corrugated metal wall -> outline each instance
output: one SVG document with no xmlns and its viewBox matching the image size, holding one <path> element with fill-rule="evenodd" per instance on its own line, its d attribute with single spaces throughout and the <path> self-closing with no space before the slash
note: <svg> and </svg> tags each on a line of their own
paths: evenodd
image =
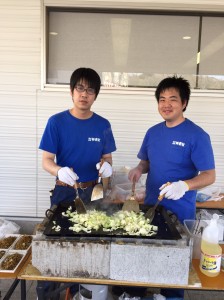
<svg viewBox="0 0 224 300">
<path fill-rule="evenodd" d="M 45 211 L 49 206 L 49 191 L 53 186 L 53 178 L 41 169 L 41 153 L 38 149 L 39 141 L 49 116 L 56 112 L 72 107 L 69 91 L 59 92 L 41 91 L 41 13 L 40 0 L 1 0 L 0 5 L 0 144 L 0 216 L 8 215 L 15 216 L 43 216 Z M 147 128 L 161 121 L 152 89 L 144 92 L 126 92 L 118 93 L 102 90 L 93 107 L 96 112 L 108 118 L 111 122 L 115 136 L 118 149 L 114 156 L 114 164 L 118 166 L 134 166 L 137 162 L 136 156 Z M 224 187 L 224 162 L 222 150 L 224 145 L 224 123 L 222 114 L 224 113 L 224 92 L 213 92 L 193 91 L 186 116 L 203 127 L 211 136 L 215 153 L 217 169 L 217 180 L 216 185 Z"/>
<path fill-rule="evenodd" d="M 37 191 L 36 160 L 37 154 L 36 121 L 37 117 L 36 102 L 36 91 L 40 86 L 41 49 L 40 30 L 40 1 L 28 0 L 19 1 L 15 0 L 1 0 L 0 5 L 0 215 L 11 215 L 32 216 L 36 216 L 37 196 Z"/>
</svg>

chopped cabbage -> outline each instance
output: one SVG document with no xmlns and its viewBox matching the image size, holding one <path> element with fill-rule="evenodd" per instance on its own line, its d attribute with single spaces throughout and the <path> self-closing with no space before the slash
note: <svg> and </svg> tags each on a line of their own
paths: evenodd
<svg viewBox="0 0 224 300">
<path fill-rule="evenodd" d="M 83 231 L 87 233 L 91 233 L 93 229 L 97 231 L 97 230 L 101 229 L 106 232 L 107 231 L 114 231 L 118 229 L 123 229 L 125 234 L 129 235 L 144 236 L 148 236 L 155 235 L 158 229 L 157 226 L 152 226 L 154 225 L 149 224 L 149 220 L 145 218 L 143 212 L 138 213 L 125 211 L 119 211 L 115 213 L 111 216 L 108 216 L 105 212 L 101 211 L 93 210 L 89 211 L 85 214 L 78 214 L 77 211 L 73 212 L 70 206 L 66 211 L 61 214 L 65 217 L 68 217 L 73 224 L 69 229 L 73 231 L 78 232 Z"/>
</svg>

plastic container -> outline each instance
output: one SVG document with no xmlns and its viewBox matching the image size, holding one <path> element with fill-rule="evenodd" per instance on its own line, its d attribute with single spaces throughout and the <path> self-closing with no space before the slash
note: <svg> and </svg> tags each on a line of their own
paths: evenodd
<svg viewBox="0 0 224 300">
<path fill-rule="evenodd" d="M 201 252 L 200 267 L 200 271 L 204 274 L 210 277 L 214 277 L 218 275 L 220 273 L 221 263 L 222 249 L 219 244 L 219 234 L 218 221 L 219 217 L 217 214 L 213 214 L 213 218 L 211 219 L 209 224 L 203 231 L 202 237 L 201 240 Z"/>
<path fill-rule="evenodd" d="M 117 184 L 126 183 L 130 182 L 129 181 L 128 176 L 128 174 L 131 168 L 127 166 L 121 167 L 114 167 L 113 165 L 113 173 L 111 178 L 111 182 L 113 186 Z"/>
<path fill-rule="evenodd" d="M 107 300 L 108 296 L 108 286 L 106 285 L 97 285 L 81 284 L 83 285 L 79 285 L 79 300 Z"/>
<path fill-rule="evenodd" d="M 208 224 L 208 221 L 204 220 L 184 220 L 184 225 L 189 235 L 193 240 L 192 254 L 192 258 L 195 259 L 200 259 L 201 253 L 201 241 L 202 233 L 204 229 Z"/>
<path fill-rule="evenodd" d="M 123 202 L 128 199 L 131 195 L 132 189 L 132 184 L 130 181 L 129 183 L 117 184 L 113 187 L 111 194 L 112 201 L 113 200 L 118 200 Z M 138 183 L 136 183 L 135 194 L 136 200 L 139 201 L 144 201 L 145 195 L 145 187 Z"/>
<path fill-rule="evenodd" d="M 113 166 L 113 173 L 111 177 L 111 182 L 112 186 L 115 186 L 117 184 L 130 183 L 130 180 L 128 179 L 128 175 L 131 169 L 131 167 L 127 166 L 119 167 Z M 142 174 L 142 175 L 139 180 L 138 183 L 142 185 L 145 185 L 146 183 L 147 174 Z"/>
</svg>

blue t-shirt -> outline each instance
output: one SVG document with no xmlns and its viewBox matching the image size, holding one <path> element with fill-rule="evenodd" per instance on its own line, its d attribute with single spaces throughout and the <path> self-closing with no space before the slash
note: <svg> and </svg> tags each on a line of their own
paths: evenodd
<svg viewBox="0 0 224 300">
<path fill-rule="evenodd" d="M 67 110 L 50 117 L 47 124 L 40 143 L 39 149 L 47 151 L 56 155 L 56 162 L 59 166 L 64 167 L 66 166 L 72 168 L 76 172 L 79 177 L 79 182 L 85 182 L 97 179 L 98 173 L 96 165 L 104 154 L 108 154 L 116 150 L 115 142 L 109 121 L 106 119 L 94 113 L 89 119 L 79 119 L 75 117 Z"/>
<path fill-rule="evenodd" d="M 166 127 L 165 121 L 152 127 L 147 131 L 138 155 L 138 159 L 149 161 L 149 172 L 147 176 L 146 187 L 146 193 L 145 204 L 154 204 L 157 200 L 159 193 L 159 189 L 161 185 L 167 182 L 171 182 L 190 179 L 198 175 L 199 171 L 211 170 L 215 168 L 214 156 L 209 135 L 201 128 L 186 118 L 185 121 L 177 126 L 170 128 Z M 161 203 L 166 209 L 171 211 L 176 214 L 181 221 L 185 219 L 195 219 L 196 201 L 196 191 L 188 191 L 181 199 L 176 201 L 170 200 L 164 198 Z"/>
</svg>

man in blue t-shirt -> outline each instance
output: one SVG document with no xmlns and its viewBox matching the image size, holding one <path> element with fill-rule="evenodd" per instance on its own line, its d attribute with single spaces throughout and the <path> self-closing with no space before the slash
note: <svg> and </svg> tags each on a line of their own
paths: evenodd
<svg viewBox="0 0 224 300">
<path fill-rule="evenodd" d="M 166 78 L 160 82 L 156 90 L 155 94 L 158 104 L 158 110 L 165 122 L 160 123 L 148 129 L 137 157 L 141 160 L 137 167 L 131 170 L 129 174 L 129 179 L 138 181 L 140 177 L 143 173 L 147 173 L 145 204 L 153 205 L 157 200 L 159 195 L 165 195 L 161 203 L 166 209 L 173 212 L 182 223 L 184 219 L 194 219 L 196 212 L 196 191 L 215 182 L 215 165 L 213 152 L 209 135 L 201 128 L 188 119 L 184 117 L 183 113 L 186 109 L 190 96 L 190 86 L 188 81 L 181 77 L 174 76 Z M 172 184 L 167 185 L 168 182 Z"/>
<path fill-rule="evenodd" d="M 93 187 L 97 182 L 99 172 L 102 178 L 111 176 L 112 172 L 112 152 L 116 150 L 116 147 L 112 131 L 111 126 L 108 120 L 91 111 L 92 106 L 97 97 L 100 90 L 101 82 L 99 75 L 93 69 L 87 68 L 79 68 L 72 73 L 70 80 L 70 92 L 74 106 L 70 109 L 56 114 L 50 117 L 47 124 L 41 140 L 39 148 L 43 150 L 42 161 L 43 167 L 47 172 L 56 177 L 56 184 L 51 197 L 51 205 L 64 201 L 71 202 L 75 199 L 76 193 L 73 187 L 77 180 L 79 191 L 79 195 L 85 204 L 89 202 Z"/>
<path fill-rule="evenodd" d="M 215 182 L 215 165 L 213 152 L 209 136 L 203 129 L 184 117 L 183 113 L 186 109 L 190 96 L 190 86 L 188 81 L 181 77 L 174 76 L 166 78 L 160 82 L 156 90 L 155 94 L 158 104 L 158 110 L 165 122 L 160 123 L 150 128 L 145 135 L 142 145 L 138 154 L 140 161 L 137 167 L 136 167 L 129 172 L 129 179 L 132 181 L 138 181 L 142 174 L 147 173 L 145 204 L 153 205 L 157 200 L 159 195 L 165 196 L 161 203 L 166 209 L 174 213 L 182 223 L 186 219 L 195 219 L 196 211 L 196 190 L 211 184 Z M 180 289 L 161 289 L 161 294 L 167 297 L 175 297 L 184 298 L 184 290 Z"/>
</svg>

